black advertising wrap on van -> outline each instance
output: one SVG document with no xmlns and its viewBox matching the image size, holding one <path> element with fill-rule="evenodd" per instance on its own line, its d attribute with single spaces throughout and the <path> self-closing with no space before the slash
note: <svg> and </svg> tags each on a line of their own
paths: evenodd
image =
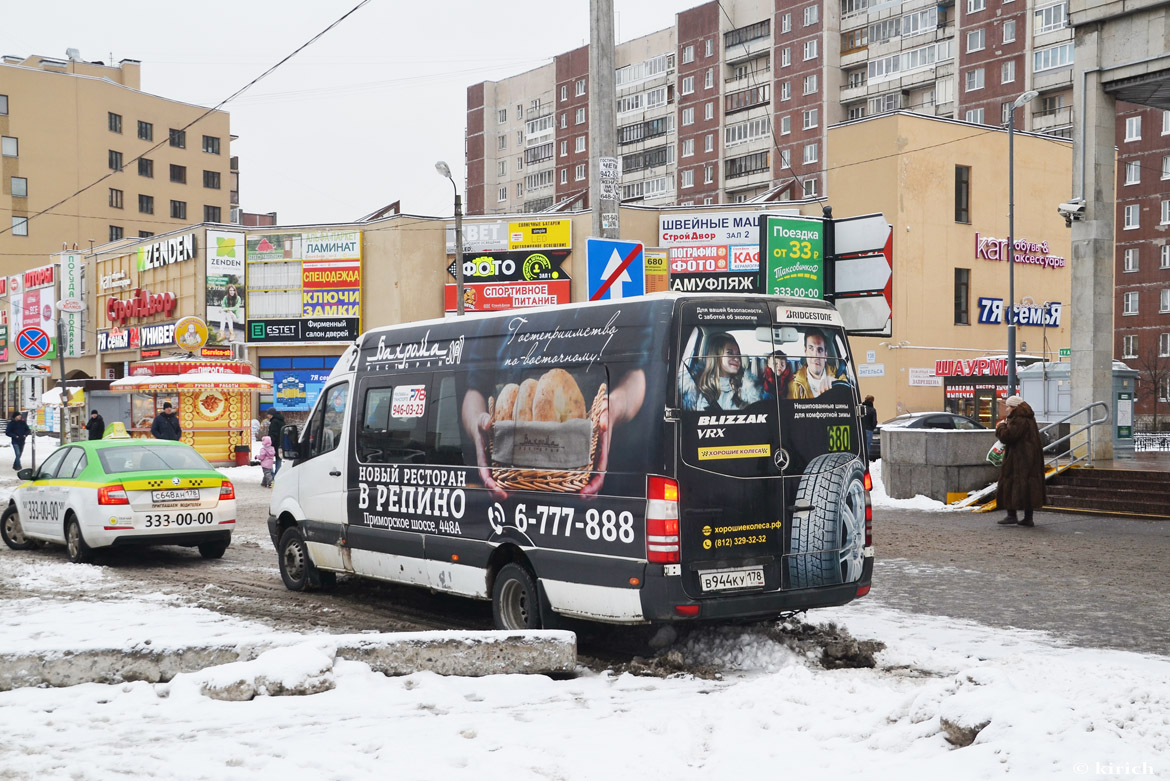
<svg viewBox="0 0 1170 781">
<path fill-rule="evenodd" d="M 515 541 L 539 559 L 543 552 L 575 551 L 640 561 L 645 555 L 645 471 L 664 472 L 661 400 L 665 396 L 664 350 L 673 302 L 663 301 L 648 305 L 615 305 L 523 313 L 501 318 L 435 324 L 430 327 L 367 335 L 360 346 L 354 413 L 357 428 L 350 466 L 349 516 L 351 524 L 379 530 L 412 532 L 464 540 Z M 564 566 L 586 570 L 588 559 L 568 559 Z M 658 370 L 646 371 L 650 362 L 658 362 Z"/>
</svg>

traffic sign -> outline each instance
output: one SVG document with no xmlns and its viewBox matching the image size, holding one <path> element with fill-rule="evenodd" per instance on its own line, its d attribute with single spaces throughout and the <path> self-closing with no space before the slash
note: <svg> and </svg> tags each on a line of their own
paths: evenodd
<svg viewBox="0 0 1170 781">
<path fill-rule="evenodd" d="M 892 332 L 892 228 L 881 213 L 857 217 L 834 220 L 834 273 L 833 302 L 840 312 L 849 332 L 878 336 L 889 336 Z"/>
<path fill-rule="evenodd" d="M 51 347 L 51 342 L 49 336 L 43 329 L 33 326 L 22 329 L 18 334 L 16 340 L 16 348 L 18 353 L 25 358 L 36 359 L 44 357 L 49 351 Z"/>
<path fill-rule="evenodd" d="M 48 376 L 51 372 L 51 362 L 45 361 L 17 361 L 15 364 L 15 374 L 22 376 Z"/>
<path fill-rule="evenodd" d="M 640 242 L 587 238 L 587 267 L 589 287 L 589 300 L 613 300 L 643 295 L 645 290 L 644 245 Z"/>
</svg>

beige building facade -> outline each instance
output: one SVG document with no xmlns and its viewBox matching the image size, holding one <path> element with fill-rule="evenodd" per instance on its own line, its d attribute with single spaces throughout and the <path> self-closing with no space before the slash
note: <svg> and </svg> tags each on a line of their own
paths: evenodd
<svg viewBox="0 0 1170 781">
<path fill-rule="evenodd" d="M 45 264 L 47 255 L 66 246 L 87 250 L 121 239 L 148 237 L 198 222 L 230 222 L 234 178 L 231 168 L 229 114 L 191 105 L 140 91 L 141 64 L 127 59 L 116 65 L 35 56 L 26 58 L 7 56 L 0 60 L 0 135 L 3 147 L 0 157 L 0 273 L 11 274 Z"/>
</svg>

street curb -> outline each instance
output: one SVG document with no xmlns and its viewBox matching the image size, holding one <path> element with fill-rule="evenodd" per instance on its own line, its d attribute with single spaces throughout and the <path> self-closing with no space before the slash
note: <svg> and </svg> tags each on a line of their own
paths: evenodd
<svg viewBox="0 0 1170 781">
<path fill-rule="evenodd" d="M 112 684 L 133 681 L 168 682 L 178 675 L 226 664 L 251 661 L 270 650 L 309 643 L 337 659 L 366 663 L 375 671 L 393 677 L 426 670 L 441 675 L 476 677 L 501 674 L 570 675 L 576 670 L 576 635 L 569 631 L 541 631 L 517 632 L 495 631 L 477 632 L 429 632 L 393 634 L 310 635 L 275 635 L 234 642 L 166 647 L 147 640 L 129 647 L 79 650 L 54 649 L 36 653 L 0 653 L 0 692 L 33 686 L 64 687 L 87 683 Z"/>
</svg>

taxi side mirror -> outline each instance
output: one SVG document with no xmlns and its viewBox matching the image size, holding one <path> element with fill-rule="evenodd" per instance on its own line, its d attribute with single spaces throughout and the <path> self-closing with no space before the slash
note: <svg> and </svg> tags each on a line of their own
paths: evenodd
<svg viewBox="0 0 1170 781">
<path fill-rule="evenodd" d="M 16 476 L 20 480 L 29 481 L 34 479 L 34 470 L 31 468 L 25 468 L 18 471 Z"/>
<path fill-rule="evenodd" d="M 296 426 L 285 424 L 281 430 L 281 439 L 280 446 L 281 456 L 283 460 L 295 461 L 299 456 L 299 443 L 298 430 Z"/>
</svg>

